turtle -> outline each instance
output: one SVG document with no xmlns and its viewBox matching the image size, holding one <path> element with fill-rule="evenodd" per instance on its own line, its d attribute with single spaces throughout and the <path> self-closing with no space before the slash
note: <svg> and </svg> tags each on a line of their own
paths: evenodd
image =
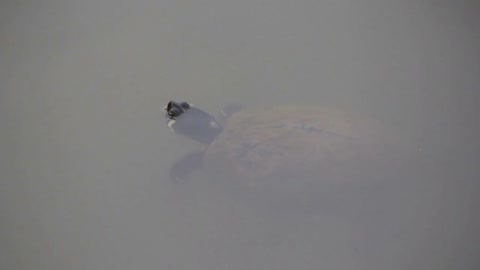
<svg viewBox="0 0 480 270">
<path fill-rule="evenodd" d="M 315 195 L 333 193 L 339 190 L 361 191 L 366 189 L 381 188 L 392 173 L 391 168 L 398 164 L 398 159 L 391 159 L 395 145 L 387 139 L 380 125 L 370 120 L 364 119 L 335 108 L 326 108 L 318 106 L 288 104 L 244 110 L 241 105 L 226 105 L 219 119 L 187 102 L 170 101 L 165 108 L 165 116 L 167 124 L 174 132 L 199 142 L 206 146 L 201 150 L 190 154 L 175 163 L 171 169 L 170 174 L 172 179 L 187 179 L 192 172 L 200 168 L 214 181 L 227 183 L 237 191 L 241 188 L 257 192 L 272 191 L 277 195 L 281 194 L 288 197 L 298 193 L 301 197 L 312 191 Z"/>
</svg>

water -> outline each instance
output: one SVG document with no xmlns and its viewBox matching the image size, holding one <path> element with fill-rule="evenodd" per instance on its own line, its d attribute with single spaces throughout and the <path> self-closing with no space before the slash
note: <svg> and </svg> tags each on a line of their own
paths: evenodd
<svg viewBox="0 0 480 270">
<path fill-rule="evenodd" d="M 1 153 L 0 212 L 0 264 L 3 269 L 405 269 L 478 269 L 478 229 L 480 221 L 475 211 L 480 189 L 478 108 L 480 96 L 477 90 L 480 76 L 478 26 L 479 5 L 472 0 L 459 3 L 387 1 L 213 1 L 63 1 L 46 1 L 1 3 L 0 94 Z M 230 197 L 220 187 L 200 181 L 177 185 L 168 180 L 168 170 L 175 160 L 199 147 L 196 143 L 174 137 L 163 122 L 163 106 L 171 99 L 186 100 L 213 113 L 232 100 L 248 107 L 293 103 L 335 107 L 376 120 L 395 129 L 400 141 L 418 149 L 417 159 L 406 161 L 405 170 L 419 185 L 397 183 L 396 192 L 378 193 L 378 211 L 345 216 L 314 210 L 299 214 L 295 208 L 274 211 Z"/>
</svg>

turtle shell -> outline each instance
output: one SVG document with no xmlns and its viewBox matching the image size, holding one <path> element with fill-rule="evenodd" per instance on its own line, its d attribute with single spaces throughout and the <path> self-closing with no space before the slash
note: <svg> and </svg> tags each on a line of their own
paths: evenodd
<svg viewBox="0 0 480 270">
<path fill-rule="evenodd" d="M 305 106 L 280 106 L 272 108 L 257 110 L 247 110 L 236 113 L 229 118 L 222 132 L 205 152 L 204 160 L 206 171 L 214 178 L 226 182 L 234 181 L 244 187 L 256 190 L 274 190 L 291 193 L 296 190 L 303 193 L 310 188 L 316 192 L 320 189 L 326 191 L 346 187 L 360 186 L 382 180 L 381 174 L 389 164 L 384 155 L 389 151 L 381 132 L 372 122 L 356 118 L 339 110 Z"/>
</svg>

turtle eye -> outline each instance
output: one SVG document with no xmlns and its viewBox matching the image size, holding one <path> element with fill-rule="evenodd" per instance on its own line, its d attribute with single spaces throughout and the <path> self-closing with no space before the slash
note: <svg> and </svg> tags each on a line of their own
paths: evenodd
<svg viewBox="0 0 480 270">
<path fill-rule="evenodd" d="M 174 101 L 169 101 L 166 107 L 165 106 L 165 110 L 170 111 L 170 110 L 172 107 L 172 102 Z"/>
</svg>

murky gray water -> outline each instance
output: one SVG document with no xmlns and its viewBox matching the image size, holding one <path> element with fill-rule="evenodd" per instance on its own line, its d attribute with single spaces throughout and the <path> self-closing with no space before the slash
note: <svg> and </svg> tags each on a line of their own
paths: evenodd
<svg viewBox="0 0 480 270">
<path fill-rule="evenodd" d="M 478 269 L 480 219 L 477 212 L 480 192 L 480 146 L 479 113 L 480 51 L 479 4 L 474 1 L 402 1 L 398 0 L 290 1 L 62 1 L 10 1 L 0 4 L 0 151 L 0 268 L 8 269 L 342 269 Z M 198 180 L 179 186 L 169 181 L 168 170 L 175 160 L 198 147 L 195 143 L 172 136 L 163 120 L 163 107 L 169 99 L 186 100 L 213 113 L 232 100 L 251 107 L 284 103 L 293 103 L 336 107 L 374 119 L 396 130 L 400 140 L 418 150 L 418 162 L 410 160 L 405 168 L 408 181 L 377 196 L 378 210 L 346 215 L 321 208 L 300 212 L 295 207 L 274 211 L 229 196 L 219 188 Z"/>
</svg>

